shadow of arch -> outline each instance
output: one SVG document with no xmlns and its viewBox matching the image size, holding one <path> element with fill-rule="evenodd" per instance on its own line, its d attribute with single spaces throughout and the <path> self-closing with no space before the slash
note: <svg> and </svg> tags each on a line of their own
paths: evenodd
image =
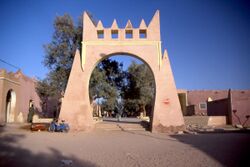
<svg viewBox="0 0 250 167">
<path fill-rule="evenodd" d="M 97 165 L 93 162 L 86 160 L 79 159 L 79 158 L 73 155 L 64 155 L 62 151 L 58 150 L 59 149 L 49 147 L 48 150 L 50 152 L 41 152 L 35 153 L 27 148 L 23 148 L 18 145 L 15 144 L 27 137 L 26 134 L 5 134 L 1 136 L 0 137 L 0 148 L 1 152 L 0 157 L 0 166 L 3 167 L 20 167 L 18 166 L 32 167 L 36 166 L 37 167 L 61 167 L 65 166 L 84 167 L 97 167 Z M 63 160 L 65 161 L 69 160 L 71 161 L 71 165 L 63 164 Z"/>
<path fill-rule="evenodd" d="M 199 150 L 205 153 L 212 158 L 218 161 L 223 166 L 249 166 L 250 164 L 249 155 L 250 145 L 249 143 L 250 139 L 250 135 L 244 132 L 235 133 L 231 132 L 227 133 L 222 133 L 211 133 L 195 135 L 169 135 L 173 138 L 183 143 L 191 146 L 198 150 Z"/>
</svg>

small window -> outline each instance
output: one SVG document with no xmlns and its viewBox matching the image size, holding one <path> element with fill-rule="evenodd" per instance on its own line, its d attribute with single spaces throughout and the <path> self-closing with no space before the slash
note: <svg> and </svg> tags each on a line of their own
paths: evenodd
<svg viewBox="0 0 250 167">
<path fill-rule="evenodd" d="M 111 33 L 112 39 L 117 39 L 118 37 L 118 30 L 111 30 Z"/>
<path fill-rule="evenodd" d="M 147 38 L 147 35 L 146 30 L 139 30 L 139 34 L 140 38 Z"/>
<path fill-rule="evenodd" d="M 103 39 L 104 37 L 104 30 L 97 30 L 97 35 L 98 39 Z"/>
<path fill-rule="evenodd" d="M 129 39 L 133 38 L 133 31 L 131 30 L 127 30 L 125 31 L 126 35 L 126 38 Z"/>
<path fill-rule="evenodd" d="M 207 103 L 205 102 L 201 102 L 199 105 L 200 110 L 207 110 Z"/>
</svg>

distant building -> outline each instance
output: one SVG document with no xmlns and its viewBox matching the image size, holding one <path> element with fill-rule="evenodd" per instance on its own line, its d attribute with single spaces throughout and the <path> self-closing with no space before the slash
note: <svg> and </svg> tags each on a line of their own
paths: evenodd
<svg viewBox="0 0 250 167">
<path fill-rule="evenodd" d="M 27 121 L 27 117 L 30 105 L 33 104 L 35 109 L 36 110 L 40 112 L 41 111 L 40 104 L 40 100 L 38 95 L 37 94 L 35 89 L 36 85 L 36 80 L 32 78 L 30 78 L 24 75 L 20 70 L 14 73 L 12 72 L 8 72 L 4 69 L 0 69 L 0 124 L 11 123 L 21 122 L 25 122 Z"/>
<path fill-rule="evenodd" d="M 217 116 L 227 116 L 227 124 L 240 124 L 246 126 L 250 126 L 250 90 L 189 90 L 191 91 L 183 90 L 178 90 L 178 94 L 182 110 L 184 116 L 200 115 Z"/>
</svg>

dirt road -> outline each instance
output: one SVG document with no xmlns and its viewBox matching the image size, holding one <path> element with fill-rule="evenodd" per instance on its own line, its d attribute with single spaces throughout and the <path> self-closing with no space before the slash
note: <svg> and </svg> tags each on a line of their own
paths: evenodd
<svg viewBox="0 0 250 167">
<path fill-rule="evenodd" d="M 245 133 L 202 134 L 192 135 L 186 134 L 180 135 L 153 134 L 149 132 L 117 131 L 104 131 L 84 133 L 85 132 L 71 133 L 66 133 L 33 132 L 13 127 L 0 127 L 0 166 L 44 167 L 77 166 L 90 166 L 95 167 L 102 166 L 107 167 L 112 166 L 119 167 L 142 166 L 140 167 L 177 166 L 214 166 L 246 166 L 250 166 L 250 133 Z"/>
</svg>

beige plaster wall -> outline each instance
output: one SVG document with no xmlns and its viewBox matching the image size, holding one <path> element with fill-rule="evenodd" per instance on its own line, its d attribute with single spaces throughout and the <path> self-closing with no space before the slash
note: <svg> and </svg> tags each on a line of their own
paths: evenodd
<svg viewBox="0 0 250 167">
<path fill-rule="evenodd" d="M 22 119 L 26 123 L 29 106 L 29 100 L 33 100 L 34 102 L 35 107 L 40 111 L 40 100 L 35 90 L 35 87 L 36 81 L 24 75 L 21 71 L 17 71 L 16 73 L 8 72 L 4 70 L 0 70 L 0 98 L 1 96 L 0 103 L 0 123 L 5 125 L 6 121 L 6 102 L 7 94 L 9 90 L 13 90 L 15 92 L 16 96 L 16 104 L 14 110 L 14 122 L 18 122 Z M 18 120 L 18 116 L 21 111 L 23 118 Z"/>
<path fill-rule="evenodd" d="M 37 111 L 41 112 L 40 101 L 40 99 L 36 92 L 35 88 L 36 86 L 36 81 L 33 79 L 25 76 L 21 76 L 20 78 L 20 82 L 21 86 L 20 89 L 20 93 L 21 101 L 19 111 L 23 112 L 23 114 L 25 121 L 27 120 L 27 116 L 29 111 L 29 104 L 30 100 L 32 100 L 35 108 Z"/>
</svg>

